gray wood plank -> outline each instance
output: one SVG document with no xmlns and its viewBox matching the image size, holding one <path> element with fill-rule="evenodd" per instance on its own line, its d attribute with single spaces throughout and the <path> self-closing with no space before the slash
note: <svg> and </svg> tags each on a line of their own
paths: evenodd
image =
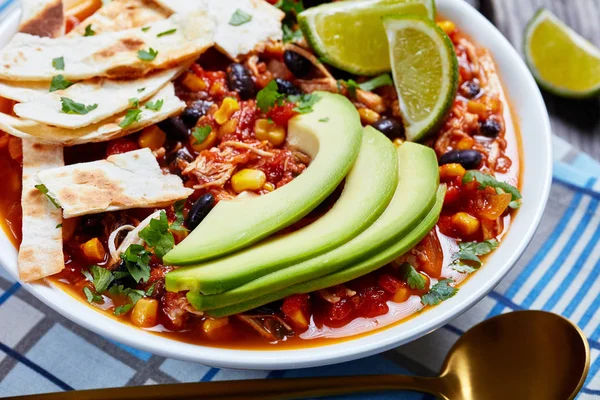
<svg viewBox="0 0 600 400">
<path fill-rule="evenodd" d="M 522 40 L 525 27 L 528 21 L 541 6 L 549 9 L 575 30 L 600 47 L 600 0 L 479 0 L 479 6 L 482 11 L 504 34 L 518 50 L 522 51 Z M 544 97 L 551 116 L 554 133 L 564 138 L 577 148 L 586 152 L 595 158 L 600 160 L 600 99 L 584 100 L 573 100 L 563 99 L 548 93 L 544 93 Z"/>
</svg>

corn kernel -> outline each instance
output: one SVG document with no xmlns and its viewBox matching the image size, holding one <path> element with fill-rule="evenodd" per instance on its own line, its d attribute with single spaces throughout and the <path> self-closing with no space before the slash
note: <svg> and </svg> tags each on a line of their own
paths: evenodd
<svg viewBox="0 0 600 400">
<path fill-rule="evenodd" d="M 278 146 L 284 143 L 286 139 L 286 132 L 284 127 L 278 126 L 266 119 L 258 119 L 255 124 L 255 136 L 260 140 L 267 140 L 275 146 Z"/>
<path fill-rule="evenodd" d="M 227 326 L 229 323 L 228 316 L 223 318 L 213 319 L 214 318 L 209 318 L 204 321 L 202 325 L 202 328 L 205 334 L 211 339 L 218 339 L 220 335 L 219 334 L 220 329 Z"/>
<path fill-rule="evenodd" d="M 235 99 L 230 97 L 226 97 L 223 101 L 219 109 L 215 112 L 213 116 L 216 122 L 220 125 L 222 125 L 229 120 L 232 114 L 236 111 L 240 109 L 239 102 Z"/>
<path fill-rule="evenodd" d="M 166 138 L 166 134 L 156 125 L 152 125 L 152 126 L 145 128 L 140 135 L 138 139 L 138 144 L 140 148 L 148 148 L 154 151 L 160 148 L 164 145 Z"/>
<path fill-rule="evenodd" d="M 402 303 L 408 300 L 411 295 L 410 290 L 408 287 L 400 287 L 397 292 L 393 295 L 391 300 L 396 303 Z"/>
<path fill-rule="evenodd" d="M 488 111 L 495 113 L 499 112 L 501 109 L 501 105 L 500 101 L 496 98 L 487 97 L 484 99 L 484 103 Z"/>
<path fill-rule="evenodd" d="M 194 73 L 188 72 L 182 81 L 182 83 L 185 87 L 191 91 L 196 92 L 200 91 L 205 90 L 207 86 L 203 79 L 199 77 Z"/>
<path fill-rule="evenodd" d="M 264 184 L 263 189 L 264 189 L 270 192 L 274 191 L 276 187 L 275 186 L 273 183 L 268 182 Z"/>
<path fill-rule="evenodd" d="M 100 262 L 104 260 L 106 253 L 104 248 L 102 244 L 98 238 L 94 238 L 79 246 L 80 247 L 85 257 L 91 262 Z"/>
<path fill-rule="evenodd" d="M 8 149 L 10 157 L 14 160 L 16 160 L 22 157 L 22 144 L 21 139 L 11 136 L 9 139 L 8 145 Z"/>
<path fill-rule="evenodd" d="M 475 142 L 473 138 L 469 136 L 465 136 L 467 137 L 464 137 L 458 142 L 456 146 L 457 150 L 467 150 L 472 149 L 473 146 Z"/>
<path fill-rule="evenodd" d="M 243 169 L 235 174 L 231 179 L 231 184 L 233 189 L 236 193 L 240 193 L 247 190 L 251 190 L 252 191 L 260 189 L 263 187 L 266 181 L 266 176 L 264 172 L 260 170 L 254 169 Z"/>
<path fill-rule="evenodd" d="M 358 110 L 361 120 L 362 124 L 369 125 L 374 123 L 380 119 L 380 115 L 376 112 L 370 109 L 366 108 L 359 108 Z"/>
<path fill-rule="evenodd" d="M 451 221 L 455 229 L 461 233 L 465 235 L 472 235 L 478 232 L 480 227 L 480 221 L 475 217 L 465 212 L 458 212 L 451 217 Z"/>
<path fill-rule="evenodd" d="M 234 118 L 233 118 L 229 120 L 219 128 L 218 135 L 219 139 L 226 135 L 234 133 L 236 129 L 238 123 L 238 119 Z"/>
<path fill-rule="evenodd" d="M 217 134 L 214 129 L 213 129 L 203 142 L 199 143 L 198 143 L 196 139 L 192 134 L 190 137 L 190 143 L 193 149 L 198 152 L 208 149 L 214 146 L 218 138 Z"/>
<path fill-rule="evenodd" d="M 447 164 L 440 166 L 440 179 L 443 180 L 450 178 L 461 177 L 461 178 L 465 175 L 466 171 L 464 167 L 460 164 L 456 163 L 450 163 L 452 164 Z"/>
<path fill-rule="evenodd" d="M 155 326 L 157 324 L 158 306 L 158 302 L 156 299 L 146 298 L 141 298 L 135 305 L 132 311 L 130 318 L 133 324 L 137 326 L 146 327 L 146 328 Z"/>
<path fill-rule="evenodd" d="M 448 35 L 452 34 L 455 30 L 456 28 L 455 24 L 452 21 L 446 20 L 442 21 L 437 22 L 437 25 Z"/>
<path fill-rule="evenodd" d="M 402 139 L 398 138 L 397 138 L 393 140 L 393 145 L 398 148 L 399 147 L 403 144 L 404 141 Z"/>
<path fill-rule="evenodd" d="M 478 115 L 479 117 L 484 119 L 487 118 L 487 117 L 489 113 L 485 105 L 481 103 L 476 101 L 470 100 L 467 104 L 467 110 L 471 113 Z"/>
</svg>

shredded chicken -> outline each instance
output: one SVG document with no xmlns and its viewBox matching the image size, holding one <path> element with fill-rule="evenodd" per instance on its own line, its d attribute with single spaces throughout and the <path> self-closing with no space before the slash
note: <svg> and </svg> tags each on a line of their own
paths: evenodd
<svg viewBox="0 0 600 400">
<path fill-rule="evenodd" d="M 194 185 L 194 189 L 204 189 L 214 187 L 223 187 L 229 180 L 233 174 L 238 164 L 247 163 L 250 159 L 251 153 L 246 151 L 242 153 L 230 146 L 223 148 L 212 148 L 209 150 L 201 152 L 199 156 L 192 162 L 187 165 L 183 171 L 183 175 L 192 175 L 197 179 L 198 183 Z"/>
<path fill-rule="evenodd" d="M 387 108 L 383 99 L 383 98 L 375 93 L 358 89 L 356 91 L 356 100 L 363 104 L 370 109 L 378 113 L 383 113 Z"/>
<path fill-rule="evenodd" d="M 249 144 L 241 142 L 235 141 L 228 141 L 221 143 L 220 147 L 222 148 L 228 146 L 233 147 L 250 150 L 250 151 L 255 153 L 260 156 L 267 157 L 273 157 L 275 153 L 268 152 L 255 147 Z"/>
</svg>

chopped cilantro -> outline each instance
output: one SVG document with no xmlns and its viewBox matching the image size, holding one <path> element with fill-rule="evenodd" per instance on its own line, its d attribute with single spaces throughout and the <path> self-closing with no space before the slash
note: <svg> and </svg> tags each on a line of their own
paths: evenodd
<svg viewBox="0 0 600 400">
<path fill-rule="evenodd" d="M 388 73 L 385 73 L 369 80 L 365 82 L 358 84 L 359 88 L 365 91 L 372 91 L 377 88 L 389 85 L 393 85 L 393 81 L 391 77 Z"/>
<path fill-rule="evenodd" d="M 144 91 L 145 91 L 146 88 L 144 87 L 142 88 L 137 89 L 137 92 L 140 93 Z"/>
<path fill-rule="evenodd" d="M 431 287 L 429 292 L 421 297 L 422 303 L 426 305 L 436 305 L 452 297 L 457 293 L 458 289 L 451 286 L 450 284 L 454 282 L 452 279 L 444 279 L 446 280 L 441 280 Z"/>
<path fill-rule="evenodd" d="M 60 75 L 54 76 L 51 81 L 49 92 L 53 92 L 58 90 L 62 90 L 67 88 L 73 85 L 74 83 L 69 81 L 65 79 L 63 75 L 62 74 Z"/>
<path fill-rule="evenodd" d="M 87 300 L 90 304 L 93 303 L 102 303 L 103 301 L 103 297 L 94 292 L 86 286 L 86 287 L 82 288 Z"/>
<path fill-rule="evenodd" d="M 520 207 L 520 200 L 522 197 L 518 189 L 515 187 L 505 182 L 500 182 L 496 180 L 493 176 L 485 174 L 479 171 L 475 170 L 467 171 L 463 178 L 462 182 L 467 183 L 471 182 L 475 179 L 479 184 L 479 189 L 484 189 L 487 187 L 491 187 L 502 190 L 504 192 L 511 194 L 512 200 L 508 207 L 515 209 Z"/>
<path fill-rule="evenodd" d="M 154 50 L 154 49 L 150 47 L 148 51 L 144 50 L 139 50 L 137 54 L 139 59 L 145 61 L 153 61 L 156 57 L 158 53 L 158 51 Z"/>
<path fill-rule="evenodd" d="M 65 65 L 64 61 L 64 57 L 57 57 L 59 58 L 54 58 L 52 61 L 52 66 L 57 70 L 64 70 Z"/>
<path fill-rule="evenodd" d="M 160 111 L 164 103 L 164 100 L 161 99 L 154 102 L 150 102 L 150 101 L 145 104 L 145 108 L 155 111 Z"/>
<path fill-rule="evenodd" d="M 231 17 L 229 21 L 229 25 L 235 26 L 239 26 L 249 22 L 252 20 L 252 15 L 249 14 L 238 8 Z"/>
<path fill-rule="evenodd" d="M 92 29 L 92 25 L 90 24 L 85 27 L 85 31 L 84 36 L 93 36 L 97 33 Z"/>
<path fill-rule="evenodd" d="M 57 224 L 55 228 L 57 229 L 62 228 L 63 224 L 61 223 L 62 224 Z"/>
<path fill-rule="evenodd" d="M 287 14 L 293 13 L 297 15 L 303 11 L 304 11 L 304 7 L 302 1 L 300 0 L 279 0 L 275 5 L 275 6 L 283 11 Z"/>
<path fill-rule="evenodd" d="M 315 94 L 303 94 L 301 95 L 292 95 L 288 96 L 288 100 L 296 104 L 293 110 L 299 113 L 303 114 L 308 113 L 313 111 L 312 106 L 321 98 Z"/>
<path fill-rule="evenodd" d="M 141 118 L 141 114 L 142 110 L 138 108 L 128 109 L 124 118 L 119 124 L 120 127 L 124 128 L 136 122 Z"/>
<path fill-rule="evenodd" d="M 195 140 L 195 144 L 200 144 L 204 142 L 210 134 L 212 130 L 211 126 L 206 125 L 206 126 L 199 127 L 195 127 L 193 131 L 192 132 L 192 136 L 193 136 Z"/>
<path fill-rule="evenodd" d="M 82 270 L 83 275 L 91 282 L 94 284 L 95 289 L 97 293 L 104 293 L 108 288 L 114 279 L 112 272 L 96 265 L 89 266 L 89 270 Z"/>
<path fill-rule="evenodd" d="M 163 210 L 160 214 L 160 219 L 152 219 L 147 227 L 146 227 L 140 231 L 139 235 L 150 247 L 154 248 L 154 251 L 157 257 L 161 258 L 174 247 L 174 239 L 173 235 L 169 230 L 169 225 L 166 213 Z"/>
<path fill-rule="evenodd" d="M 116 307 L 114 310 L 114 315 L 116 316 L 120 316 L 126 314 L 133 308 L 134 304 L 127 304 Z"/>
<path fill-rule="evenodd" d="M 257 105 L 262 112 L 266 112 L 276 104 L 276 103 L 284 98 L 284 95 L 278 92 L 277 83 L 273 80 L 257 93 L 256 102 Z"/>
<path fill-rule="evenodd" d="M 45 195 L 56 208 L 61 208 L 60 204 L 58 203 L 56 199 L 55 199 L 50 195 L 48 190 L 46 186 L 43 184 L 39 184 L 34 186 L 35 188 Z"/>
<path fill-rule="evenodd" d="M 139 107 L 139 99 L 137 98 L 131 98 L 128 100 L 129 102 L 130 107 Z"/>
<path fill-rule="evenodd" d="M 140 29 L 144 32 L 146 32 L 152 28 L 150 27 L 144 27 Z"/>
<path fill-rule="evenodd" d="M 322 118 L 317 121 L 321 122 L 327 122 L 329 121 L 329 117 L 324 117 L 326 118 Z"/>
<path fill-rule="evenodd" d="M 453 255 L 453 259 L 452 268 L 458 272 L 467 273 L 473 272 L 481 266 L 482 262 L 479 257 L 480 256 L 490 253 L 498 247 L 498 240 L 493 239 L 482 242 L 459 242 L 459 251 Z"/>
<path fill-rule="evenodd" d="M 178 30 L 175 28 L 157 34 L 157 37 L 160 37 L 169 35 L 173 34 Z"/>
<path fill-rule="evenodd" d="M 424 290 L 427 282 L 426 278 L 422 275 L 409 263 L 404 263 L 401 267 L 404 272 L 404 277 L 408 285 L 411 289 L 418 290 Z"/>
<path fill-rule="evenodd" d="M 121 285 L 115 285 L 110 288 L 109 292 L 114 295 L 127 296 L 134 304 L 147 294 L 143 290 L 128 288 Z M 149 290 L 154 288 L 155 284 L 153 284 Z"/>
<path fill-rule="evenodd" d="M 154 282 L 147 290 L 145 293 L 145 296 L 148 297 L 152 296 L 154 292 L 156 284 L 156 282 Z"/>
<path fill-rule="evenodd" d="M 349 95 L 353 98 L 356 98 L 356 92 L 358 88 L 359 90 L 359 86 L 356 81 L 355 81 L 351 79 L 347 80 L 339 80 L 338 83 L 338 91 L 341 91 L 341 85 L 345 86 L 347 90 Z"/>
<path fill-rule="evenodd" d="M 299 29 L 294 29 L 286 24 L 282 24 L 283 36 L 283 43 L 291 43 L 296 42 L 302 39 L 303 38 L 303 34 L 301 30 Z"/>
<path fill-rule="evenodd" d="M 61 97 L 62 109 L 63 112 L 69 114 L 75 114 L 84 115 L 94 110 L 98 107 L 98 104 L 89 105 L 85 105 L 81 103 L 78 103 L 70 99 L 65 97 Z"/>
<path fill-rule="evenodd" d="M 134 280 L 138 283 L 141 281 L 147 282 L 150 276 L 150 269 L 149 264 L 151 253 L 145 250 L 144 246 L 136 244 L 131 244 L 121 256 L 125 263 L 127 269 Z"/>
<path fill-rule="evenodd" d="M 187 231 L 187 228 L 183 227 L 184 219 L 183 210 L 186 203 L 185 199 L 177 201 L 173 204 L 174 212 L 176 219 L 171 225 L 170 229 L 173 231 Z"/>
</svg>

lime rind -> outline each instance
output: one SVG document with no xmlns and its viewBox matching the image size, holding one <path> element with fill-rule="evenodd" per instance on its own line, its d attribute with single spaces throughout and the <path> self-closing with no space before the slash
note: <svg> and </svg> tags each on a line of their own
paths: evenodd
<svg viewBox="0 0 600 400">
<path fill-rule="evenodd" d="M 406 0 L 402 1 L 394 0 L 351 0 L 324 4 L 310 8 L 302 12 L 298 17 L 299 26 L 309 44 L 318 56 L 321 61 L 342 70 L 358 75 L 365 75 L 370 76 L 389 71 L 390 67 L 386 57 L 384 62 L 378 62 L 373 65 L 360 64 L 342 59 L 331 50 L 331 45 L 326 44 L 320 36 L 318 26 L 324 18 L 328 18 L 338 14 L 347 16 L 354 14 L 361 15 L 369 10 L 386 9 L 381 15 L 402 13 L 402 8 L 406 8 L 407 12 L 415 13 L 415 7 L 423 6 L 423 11 L 433 22 L 436 13 L 435 0 Z"/>
<path fill-rule="evenodd" d="M 444 121 L 454 102 L 458 88 L 459 78 L 458 60 L 452 42 L 448 36 L 437 24 L 423 17 L 414 15 L 394 15 L 382 17 L 390 45 L 390 58 L 392 62 L 392 70 L 400 105 L 400 111 L 404 121 L 406 138 L 410 141 L 419 141 L 436 130 Z M 402 75 L 402 71 L 398 71 L 394 62 L 394 44 L 397 34 L 401 29 L 415 29 L 427 35 L 435 44 L 439 51 L 442 68 L 442 84 L 438 94 L 436 103 L 432 106 L 428 116 L 420 120 L 412 118 L 405 101 L 402 97 L 403 93 L 398 82 Z"/>
<path fill-rule="evenodd" d="M 579 48 L 587 54 L 598 59 L 598 65 L 600 65 L 600 49 L 576 32 L 567 25 L 546 8 L 540 8 L 527 24 L 524 35 L 523 48 L 525 57 L 525 61 L 537 82 L 540 86 L 549 92 L 559 96 L 570 98 L 585 98 L 594 97 L 600 95 L 600 77 L 597 84 L 590 87 L 584 90 L 575 90 L 560 85 L 560 83 L 550 81 L 542 77 L 542 74 L 535 62 L 532 54 L 531 41 L 534 33 L 541 23 L 548 21 L 556 25 L 557 29 L 559 29 L 569 37 L 575 47 Z"/>
</svg>

